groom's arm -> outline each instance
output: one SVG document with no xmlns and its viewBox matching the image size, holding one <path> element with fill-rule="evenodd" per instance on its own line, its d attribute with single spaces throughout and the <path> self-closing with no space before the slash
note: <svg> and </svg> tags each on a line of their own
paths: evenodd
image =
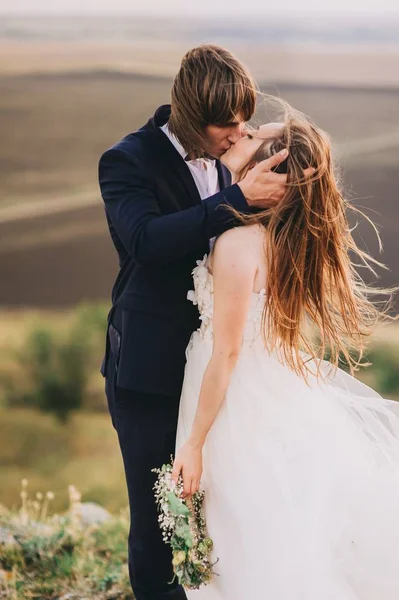
<svg viewBox="0 0 399 600">
<path fill-rule="evenodd" d="M 122 150 L 112 149 L 102 155 L 99 166 L 99 179 L 102 196 L 105 203 L 107 213 L 119 237 L 130 256 L 138 263 L 157 266 L 169 263 L 200 247 L 211 238 L 222 233 L 234 225 L 234 219 L 230 211 L 222 207 L 228 205 L 241 212 L 249 212 L 249 207 L 239 186 L 233 185 L 204 200 L 197 206 L 168 215 L 162 215 L 155 191 L 155 187 L 136 158 Z"/>
</svg>

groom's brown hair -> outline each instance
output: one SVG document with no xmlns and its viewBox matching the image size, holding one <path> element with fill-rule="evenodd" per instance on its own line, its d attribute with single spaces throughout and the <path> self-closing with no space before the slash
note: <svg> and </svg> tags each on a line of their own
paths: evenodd
<svg viewBox="0 0 399 600">
<path fill-rule="evenodd" d="M 230 52 L 223 48 L 215 45 L 206 44 L 192 49 L 183 57 L 180 69 L 174 80 L 171 95 L 171 115 L 169 121 L 169 129 L 178 139 L 186 151 L 190 156 L 201 157 L 204 153 L 204 128 L 208 125 L 224 126 L 234 122 L 238 114 L 244 122 L 250 120 L 254 113 L 256 104 L 256 85 L 248 71 Z"/>
</svg>

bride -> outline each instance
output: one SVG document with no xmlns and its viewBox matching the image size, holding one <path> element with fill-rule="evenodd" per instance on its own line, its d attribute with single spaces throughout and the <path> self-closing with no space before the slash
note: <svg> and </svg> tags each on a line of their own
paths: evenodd
<svg viewBox="0 0 399 600">
<path fill-rule="evenodd" d="M 336 366 L 342 358 L 352 372 L 357 366 L 354 350 L 361 356 L 365 338 L 384 316 L 369 299 L 372 292 L 357 275 L 352 262 L 354 257 L 367 265 L 375 261 L 356 248 L 346 216 L 348 205 L 336 182 L 328 137 L 296 111 L 287 110 L 281 123 L 265 124 L 241 139 L 222 158 L 238 183 L 255 164 L 287 146 L 290 155 L 280 168 L 288 173 L 289 187 L 285 198 L 277 208 L 249 215 L 231 215 L 243 224 L 219 237 L 210 256 L 199 262 L 193 273 L 195 290 L 189 293 L 189 300 L 198 305 L 202 323 L 190 340 L 180 410 L 173 479 L 182 472 L 185 494 L 189 496 L 201 487 L 206 491 L 205 508 L 209 536 L 214 540 L 215 575 L 208 586 L 187 593 L 189 600 L 399 600 L 399 419 L 395 413 L 396 404 L 383 398 Z M 317 170 L 306 180 L 302 171 L 309 166 Z M 330 363 L 320 359 L 329 351 Z"/>
</svg>

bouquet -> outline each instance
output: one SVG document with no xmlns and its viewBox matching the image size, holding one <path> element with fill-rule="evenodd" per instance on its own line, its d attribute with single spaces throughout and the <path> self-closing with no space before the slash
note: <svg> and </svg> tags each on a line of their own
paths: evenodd
<svg viewBox="0 0 399 600">
<path fill-rule="evenodd" d="M 210 557 L 214 542 L 206 534 L 206 525 L 203 510 L 203 502 L 206 492 L 200 491 L 194 494 L 190 500 L 182 499 L 183 489 L 183 481 L 181 475 L 176 485 L 172 478 L 172 464 L 165 464 L 159 469 L 152 469 L 158 476 L 154 486 L 155 498 L 160 514 L 158 519 L 163 536 L 163 540 L 171 546 L 173 553 L 173 570 L 181 585 L 188 589 L 198 589 L 203 584 L 209 583 L 213 574 L 213 565 Z"/>
</svg>

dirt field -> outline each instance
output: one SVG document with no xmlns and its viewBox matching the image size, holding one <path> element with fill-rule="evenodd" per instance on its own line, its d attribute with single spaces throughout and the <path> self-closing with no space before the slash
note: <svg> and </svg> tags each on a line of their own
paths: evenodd
<svg viewBox="0 0 399 600">
<path fill-rule="evenodd" d="M 0 74 L 25 74 L 83 72 L 90 70 L 108 70 L 152 76 L 173 77 L 179 66 L 181 58 L 188 49 L 204 42 L 221 44 L 237 55 L 251 70 L 256 79 L 282 83 L 286 82 L 313 85 L 332 85 L 376 87 L 397 87 L 399 83 L 398 63 L 399 47 L 396 36 L 383 44 L 355 40 L 337 43 L 338 36 L 322 42 L 316 41 L 312 34 L 299 37 L 290 35 L 283 40 L 277 38 L 275 28 L 281 29 L 281 23 L 273 25 L 266 22 L 257 29 L 254 22 L 231 28 L 225 23 L 219 28 L 210 28 L 206 19 L 204 28 L 194 22 L 184 23 L 158 22 L 159 28 L 154 29 L 154 22 L 145 24 L 136 20 L 137 31 L 132 31 L 128 41 L 89 39 L 82 41 L 78 38 L 50 40 L 46 34 L 45 41 L 38 39 L 0 39 Z M 245 31 L 247 38 L 240 41 L 240 29 Z M 88 29 L 95 28 L 94 23 L 87 23 Z"/>
<path fill-rule="evenodd" d="M 76 73 L 11 76 L 0 76 L 0 124 L 3 142 L 0 146 L 1 193 L 0 218 L 0 306 L 68 306 L 82 299 L 107 299 L 118 267 L 106 231 L 101 200 L 97 188 L 97 163 L 101 152 L 125 134 L 143 124 L 159 104 L 169 101 L 170 79 L 109 72 L 82 72 Z M 383 274 L 383 285 L 399 283 L 399 268 L 397 239 L 399 224 L 398 192 L 399 138 L 399 89 L 356 89 L 344 87 L 301 86 L 280 84 L 267 88 L 268 92 L 278 93 L 311 116 L 334 136 L 344 171 L 345 188 L 358 206 L 366 207 L 370 216 L 380 225 L 385 248 L 383 259 L 392 271 Z M 369 227 L 361 227 L 359 231 L 370 251 L 376 253 L 374 235 Z M 261 111 L 258 120 L 267 120 L 267 115 Z M 21 202 L 29 207 L 20 208 Z"/>
</svg>

